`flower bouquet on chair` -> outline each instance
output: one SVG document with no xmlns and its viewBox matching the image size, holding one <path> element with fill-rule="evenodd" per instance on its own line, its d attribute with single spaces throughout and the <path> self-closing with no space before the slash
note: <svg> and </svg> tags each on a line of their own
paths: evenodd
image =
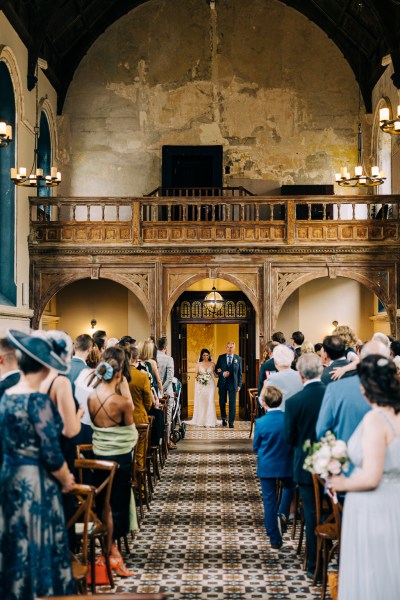
<svg viewBox="0 0 400 600">
<path fill-rule="evenodd" d="M 207 386 L 205 385 L 209 385 L 210 381 L 211 381 L 212 377 L 211 373 L 207 372 L 203 372 L 205 373 L 199 373 L 196 377 L 196 381 L 202 385 Z"/>
<path fill-rule="evenodd" d="M 303 466 L 306 471 L 316 474 L 325 480 L 330 476 L 348 472 L 350 465 L 346 443 L 341 440 L 337 440 L 334 434 L 330 430 L 317 442 L 312 442 L 308 439 L 303 446 L 303 450 L 308 453 Z M 333 500 L 337 502 L 336 493 Z M 328 488 L 324 489 L 328 494 Z"/>
</svg>

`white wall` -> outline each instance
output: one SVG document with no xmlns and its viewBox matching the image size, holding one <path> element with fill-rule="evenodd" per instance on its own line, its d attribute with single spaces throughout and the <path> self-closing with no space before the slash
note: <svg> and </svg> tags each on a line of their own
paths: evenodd
<svg viewBox="0 0 400 600">
<path fill-rule="evenodd" d="M 335 319 L 342 325 L 348 325 L 354 330 L 357 336 L 363 340 L 369 339 L 374 331 L 374 325 L 370 319 L 374 314 L 374 295 L 358 282 L 342 277 L 336 279 L 319 278 L 300 287 L 285 303 L 279 316 L 277 330 L 283 331 L 289 341 L 291 333 L 298 329 L 304 333 L 305 339 L 315 343 L 321 341 L 327 335 L 331 334 L 333 329 L 332 323 Z"/>
</svg>

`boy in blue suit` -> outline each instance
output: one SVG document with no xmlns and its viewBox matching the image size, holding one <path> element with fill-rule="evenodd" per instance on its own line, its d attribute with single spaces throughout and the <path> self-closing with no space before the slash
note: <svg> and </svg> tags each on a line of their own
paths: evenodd
<svg viewBox="0 0 400 600">
<path fill-rule="evenodd" d="M 253 450 L 257 452 L 258 460 L 257 475 L 260 479 L 264 509 L 264 521 L 267 535 L 270 539 L 271 547 L 278 550 L 282 545 L 282 526 L 286 524 L 294 491 L 293 476 L 293 450 L 286 442 L 284 438 L 284 412 L 279 408 L 282 402 L 282 392 L 272 385 L 266 388 L 263 404 L 267 411 L 264 416 L 256 420 L 253 446 Z M 278 508 L 277 485 L 277 480 L 281 480 L 282 486 L 281 502 Z M 278 524 L 278 515 L 280 520 L 281 528 Z"/>
</svg>

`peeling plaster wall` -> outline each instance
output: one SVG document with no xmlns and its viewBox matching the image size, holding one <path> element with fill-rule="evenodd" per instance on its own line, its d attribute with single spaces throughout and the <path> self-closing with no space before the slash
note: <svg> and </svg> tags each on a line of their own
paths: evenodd
<svg viewBox="0 0 400 600">
<path fill-rule="evenodd" d="M 97 40 L 81 63 L 71 84 L 59 126 L 63 179 L 60 195 L 142 195 L 161 184 L 161 145 L 200 145 L 223 144 L 224 164 L 230 167 L 230 174 L 225 176 L 224 185 L 243 184 L 259 194 L 278 193 L 282 184 L 331 184 L 334 172 L 343 164 L 355 165 L 358 91 L 354 75 L 338 49 L 321 30 L 299 13 L 275 0 L 218 0 L 214 11 L 205 0 L 150 0 L 119 20 Z"/>
</svg>

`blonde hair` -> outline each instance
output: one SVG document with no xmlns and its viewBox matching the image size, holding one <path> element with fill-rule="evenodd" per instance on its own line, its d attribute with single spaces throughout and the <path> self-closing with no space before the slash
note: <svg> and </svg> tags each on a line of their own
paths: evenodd
<svg viewBox="0 0 400 600">
<path fill-rule="evenodd" d="M 342 339 L 345 344 L 345 349 L 351 348 L 355 349 L 357 342 L 357 338 L 355 333 L 349 326 L 343 325 L 338 325 L 331 335 L 337 335 Z"/>
<path fill-rule="evenodd" d="M 154 343 L 150 340 L 146 340 L 138 343 L 137 348 L 139 357 L 144 361 L 153 359 L 154 347 Z"/>
<path fill-rule="evenodd" d="M 301 353 L 302 355 L 308 353 L 315 353 L 315 351 L 313 343 L 309 341 L 304 341 L 301 346 Z"/>
</svg>

